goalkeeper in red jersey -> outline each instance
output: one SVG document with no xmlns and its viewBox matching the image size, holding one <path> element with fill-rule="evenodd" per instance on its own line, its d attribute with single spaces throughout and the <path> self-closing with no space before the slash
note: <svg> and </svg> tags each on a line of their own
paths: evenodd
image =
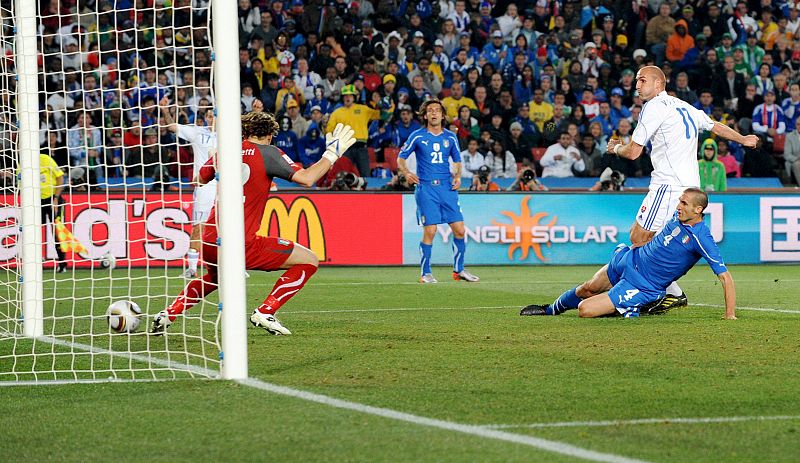
<svg viewBox="0 0 800 463">
<path fill-rule="evenodd" d="M 269 144 L 280 128 L 273 115 L 266 112 L 252 112 L 242 117 L 242 149 L 243 177 L 246 269 L 268 271 L 286 269 L 262 304 L 254 310 L 250 318 L 252 324 L 276 335 L 292 333 L 274 317 L 275 312 L 295 294 L 299 291 L 316 271 L 319 263 L 316 255 L 306 247 L 285 239 L 257 235 L 265 208 L 273 178 L 282 178 L 307 187 L 313 186 L 356 141 L 353 129 L 349 125 L 338 124 L 332 133 L 326 134 L 326 150 L 320 160 L 306 169 L 295 163 L 278 148 Z M 151 333 L 160 335 L 175 321 L 176 317 L 199 302 L 203 298 L 218 288 L 216 209 L 213 209 L 203 231 L 203 254 L 207 272 L 203 277 L 191 281 L 170 306 L 158 313 L 153 321 Z M 215 178 L 216 154 L 202 166 L 199 173 L 200 182 L 204 184 Z"/>
</svg>

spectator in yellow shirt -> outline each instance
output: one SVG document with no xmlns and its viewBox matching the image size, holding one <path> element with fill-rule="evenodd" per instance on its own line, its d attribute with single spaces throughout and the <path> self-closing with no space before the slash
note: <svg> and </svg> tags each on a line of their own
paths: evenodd
<svg viewBox="0 0 800 463">
<path fill-rule="evenodd" d="M 543 133 L 544 125 L 545 122 L 553 118 L 553 107 L 551 104 L 544 101 L 544 94 L 542 89 L 534 89 L 533 100 L 529 103 L 530 113 L 529 117 L 531 121 L 535 123 L 540 132 Z"/>
<path fill-rule="evenodd" d="M 457 120 L 459 115 L 458 113 L 461 106 L 466 106 L 472 110 L 477 112 L 477 106 L 471 98 L 463 96 L 463 88 L 460 82 L 454 82 L 451 86 L 451 91 L 450 95 L 441 101 L 445 108 L 448 121 L 453 121 Z"/>
<path fill-rule="evenodd" d="M 277 93 L 276 100 L 276 114 L 286 110 L 286 104 L 291 98 L 297 101 L 299 106 L 305 106 L 305 98 L 303 92 L 295 85 L 294 76 L 290 75 L 284 77 L 283 86 Z"/>
<path fill-rule="evenodd" d="M 355 131 L 354 136 L 357 142 L 345 152 L 344 156 L 350 159 L 357 168 L 361 176 L 368 176 L 370 172 L 369 156 L 367 146 L 369 122 L 380 118 L 381 114 L 380 110 L 371 108 L 365 105 L 355 103 L 356 90 L 354 85 L 350 84 L 343 87 L 341 91 L 343 106 L 333 111 L 327 124 L 328 133 L 332 132 L 338 123 L 350 126 Z"/>
</svg>

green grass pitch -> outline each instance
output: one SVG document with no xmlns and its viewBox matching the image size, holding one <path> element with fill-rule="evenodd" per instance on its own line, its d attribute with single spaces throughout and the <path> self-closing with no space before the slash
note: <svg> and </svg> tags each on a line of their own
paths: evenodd
<svg viewBox="0 0 800 463">
<path fill-rule="evenodd" d="M 439 284 L 420 286 L 415 268 L 324 268 L 277 315 L 295 335 L 278 338 L 253 328 L 248 329 L 249 375 L 266 382 L 352 402 L 450 422 L 545 439 L 610 455 L 614 462 L 626 458 L 657 462 L 797 461 L 800 450 L 800 304 L 800 269 L 796 266 L 731 266 L 738 290 L 739 321 L 723 321 L 722 290 L 711 270 L 701 264 L 680 281 L 691 305 L 654 318 L 581 320 L 574 311 L 558 317 L 519 317 L 522 305 L 549 302 L 565 289 L 590 277 L 597 267 L 474 267 L 481 283 L 453 282 L 448 268 L 434 268 Z M 7 462 L 54 461 L 387 461 L 478 462 L 584 461 L 577 457 L 529 446 L 336 408 L 224 381 L 182 379 L 163 381 L 0 387 L 0 460 Z M 150 315 L 164 307 L 166 293 L 176 294 L 183 281 L 117 269 L 113 275 L 116 290 L 103 289 L 109 280 L 98 277 L 96 285 L 70 283 L 75 277 L 89 282 L 86 271 L 58 278 L 64 294 L 79 297 L 75 312 L 79 316 L 91 300 L 99 307 L 129 291 Z M 266 296 L 278 275 L 252 272 L 247 284 L 250 309 Z M 115 336 L 99 343 L 117 350 L 143 349 L 146 336 Z M 67 317 L 58 320 L 56 328 L 103 332 L 102 320 L 83 318 L 70 322 Z M 169 347 L 163 338 L 147 340 L 151 351 L 184 347 L 178 339 Z M 59 314 L 73 310 L 69 298 L 51 303 Z M 92 360 L 97 369 L 109 368 L 108 356 L 98 355 Z M 197 334 L 200 323 L 197 319 L 178 329 Z M 658 421 L 671 418 L 709 418 L 711 422 Z M 211 348 L 207 343 L 186 340 L 189 349 Z M 10 342 L 0 339 L 0 357 L 8 355 Z M 54 356 L 58 368 L 66 357 Z M 202 319 L 214 320 L 208 308 Z"/>
</svg>

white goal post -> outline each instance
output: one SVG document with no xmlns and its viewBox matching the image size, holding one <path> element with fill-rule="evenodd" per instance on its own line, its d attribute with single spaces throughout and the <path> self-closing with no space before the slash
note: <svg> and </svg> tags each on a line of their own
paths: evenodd
<svg viewBox="0 0 800 463">
<path fill-rule="evenodd" d="M 153 0 L 124 11 L 113 10 L 114 2 L 91 2 L 92 11 L 81 2 L 64 2 L 76 7 L 69 11 L 49 11 L 44 0 L 16 0 L 0 8 L 0 46 L 6 59 L 0 58 L 0 129 L 0 199 L 0 372 L 0 385 L 169 379 L 202 377 L 232 379 L 247 379 L 247 307 L 244 245 L 239 74 L 228 70 L 238 69 L 238 3 L 226 0 Z M 179 124 L 202 124 L 203 104 L 213 105 L 218 145 L 218 218 L 219 292 L 202 301 L 178 319 L 162 337 L 148 334 L 154 316 L 176 298 L 187 281 L 181 276 L 192 223 L 192 185 L 183 172 L 191 171 L 190 144 L 172 136 L 156 104 L 165 94 Z M 141 325 L 135 333 L 115 333 L 108 327 L 106 311 L 111 301 L 130 300 L 142 307 Z M 61 206 L 56 201 L 60 178 L 64 181 Z M 61 168 L 49 170 L 46 154 Z M 44 181 L 52 175 L 54 186 Z"/>
</svg>

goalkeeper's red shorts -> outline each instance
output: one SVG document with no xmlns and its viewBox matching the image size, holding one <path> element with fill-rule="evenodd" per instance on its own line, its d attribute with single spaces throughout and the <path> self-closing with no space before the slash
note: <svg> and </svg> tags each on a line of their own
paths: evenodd
<svg viewBox="0 0 800 463">
<path fill-rule="evenodd" d="M 293 251 L 295 243 L 281 238 L 257 236 L 246 243 L 245 248 L 246 269 L 253 270 L 271 271 L 280 269 L 289 257 Z M 205 263 L 217 267 L 218 247 L 214 244 L 204 241 L 202 258 Z"/>
</svg>

